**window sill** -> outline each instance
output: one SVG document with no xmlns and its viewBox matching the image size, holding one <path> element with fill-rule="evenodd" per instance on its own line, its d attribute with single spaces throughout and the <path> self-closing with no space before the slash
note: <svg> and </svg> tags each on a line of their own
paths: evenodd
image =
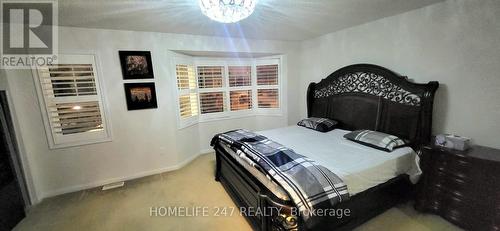
<svg viewBox="0 0 500 231">
<path fill-rule="evenodd" d="M 60 149 L 77 147 L 81 146 L 97 144 L 109 142 L 112 142 L 112 138 L 111 137 L 107 137 L 107 138 L 98 139 L 94 140 L 85 140 L 77 142 L 66 143 L 58 144 L 54 144 L 50 143 L 49 145 L 49 149 Z"/>
<path fill-rule="evenodd" d="M 189 121 L 189 122 L 185 121 L 181 121 L 179 126 L 178 127 L 179 130 L 185 129 L 197 124 L 214 122 L 228 120 L 240 119 L 244 118 L 253 117 L 263 116 L 274 117 L 279 117 L 283 116 L 282 109 L 277 109 L 279 110 L 274 110 L 267 112 L 258 112 L 260 111 L 249 113 L 228 115 L 227 113 L 216 115 L 218 114 L 214 114 L 206 117 L 202 116 L 196 120 Z"/>
</svg>

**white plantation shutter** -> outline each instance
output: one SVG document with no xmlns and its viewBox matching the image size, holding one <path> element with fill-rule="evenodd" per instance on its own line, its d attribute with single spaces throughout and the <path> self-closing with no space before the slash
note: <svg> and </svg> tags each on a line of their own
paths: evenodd
<svg viewBox="0 0 500 231">
<path fill-rule="evenodd" d="M 228 75 L 229 89 L 230 111 L 236 111 L 247 110 L 252 109 L 252 66 L 250 65 L 245 66 L 228 66 Z"/>
<path fill-rule="evenodd" d="M 279 85 L 279 64 L 271 64 L 269 65 L 265 64 L 263 65 L 257 65 L 256 68 L 257 72 L 256 75 L 258 88 L 257 90 L 257 94 L 258 108 L 262 108 L 266 109 L 273 108 L 280 108 Z"/>
<path fill-rule="evenodd" d="M 199 66 L 197 67 L 198 75 L 198 80 L 199 88 L 222 88 L 224 85 L 224 66 Z"/>
<path fill-rule="evenodd" d="M 225 81 L 225 77 L 224 73 L 225 67 L 223 66 L 198 66 L 197 68 L 198 86 L 201 92 L 199 94 L 200 110 L 200 114 L 218 113 L 226 111 L 226 95 L 224 91 Z M 203 91 L 201 89 L 207 89 Z"/>
<path fill-rule="evenodd" d="M 258 107 L 261 108 L 279 108 L 279 94 L 278 89 L 258 89 Z"/>
<path fill-rule="evenodd" d="M 196 82 L 195 70 L 193 65 L 180 64 L 176 65 L 177 84 L 179 95 L 179 105 L 180 117 L 183 119 L 193 117 L 198 115 L 198 103 L 196 89 L 197 89 Z"/>
<path fill-rule="evenodd" d="M 257 68 L 257 85 L 278 85 L 278 66 L 279 65 L 276 64 L 272 65 L 257 65 L 256 70 Z"/>
<path fill-rule="evenodd" d="M 91 131 L 100 131 L 104 129 L 102 121 L 101 114 L 98 101 L 91 101 L 87 102 L 67 103 L 57 103 L 54 105 L 49 107 L 49 114 L 54 125 L 53 130 L 55 133 L 64 135 L 69 134 L 73 134 Z"/>
<path fill-rule="evenodd" d="M 198 112 L 197 95 L 196 93 L 191 93 L 187 94 L 181 95 L 179 97 L 180 111 L 180 115 L 182 119 L 187 118 L 195 116 L 197 116 Z"/>
<path fill-rule="evenodd" d="M 183 128 L 195 123 L 214 120 L 239 117 L 249 115 L 274 115 L 281 114 L 281 85 L 280 66 L 281 60 L 277 58 L 255 59 L 223 59 L 209 58 L 205 59 L 191 58 L 180 55 L 176 61 L 176 72 L 179 107 L 179 128 Z M 193 63 L 187 66 L 186 63 Z"/>
<path fill-rule="evenodd" d="M 187 89 L 196 89 L 196 78 L 193 65 L 176 65 L 176 66 L 177 79 L 178 89 L 182 90 Z"/>
<path fill-rule="evenodd" d="M 49 94 L 54 94 L 54 97 L 74 96 L 91 95 L 95 95 L 97 94 L 95 82 L 95 77 L 93 74 L 93 69 L 92 64 L 61 64 L 57 65 L 54 65 L 39 69 L 40 73 L 42 74 L 44 87 L 49 90 L 54 90 Z"/>
<path fill-rule="evenodd" d="M 225 93 L 223 92 L 205 92 L 199 94 L 200 100 L 200 113 L 203 114 L 213 113 L 224 112 L 225 110 Z"/>
<path fill-rule="evenodd" d="M 39 84 L 39 88 L 41 106 L 45 109 L 46 130 L 49 137 L 49 146 L 52 148 L 64 147 L 99 142 L 109 140 L 110 136 L 107 128 L 99 86 L 96 69 L 95 58 L 93 55 L 58 55 L 59 64 L 37 67 L 34 76 Z"/>
<path fill-rule="evenodd" d="M 230 105 L 231 111 L 245 110 L 252 109 L 252 91 L 250 90 L 238 90 L 234 91 L 230 91 Z"/>
<path fill-rule="evenodd" d="M 251 78 L 251 66 L 229 66 L 228 69 L 229 87 L 251 86 L 252 83 Z"/>
</svg>

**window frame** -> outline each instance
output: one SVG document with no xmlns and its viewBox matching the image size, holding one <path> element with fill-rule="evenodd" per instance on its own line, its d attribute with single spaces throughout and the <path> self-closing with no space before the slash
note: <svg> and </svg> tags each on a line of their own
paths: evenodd
<svg viewBox="0 0 500 231">
<path fill-rule="evenodd" d="M 172 58 L 173 76 L 173 89 L 176 93 L 174 97 L 175 99 L 176 113 L 178 124 L 178 128 L 185 128 L 193 125 L 198 123 L 200 112 L 200 103 L 199 98 L 197 72 L 197 68 L 192 59 L 188 56 L 177 54 Z M 186 90 L 179 90 L 177 82 L 177 71 L 176 69 L 178 64 L 185 65 L 190 65 L 194 67 L 196 82 L 195 80 L 196 87 L 194 91 L 196 96 L 198 111 L 197 115 L 186 118 L 182 118 L 180 114 L 180 97 L 183 93 L 181 92 L 191 92 L 191 89 Z"/>
<path fill-rule="evenodd" d="M 226 64 L 225 68 L 226 70 L 226 75 L 225 77 L 227 85 L 226 84 L 227 90 L 226 88 L 227 101 L 228 109 L 227 114 L 234 117 L 243 116 L 254 113 L 255 112 L 254 101 L 254 90 L 255 70 L 254 60 L 250 59 L 239 59 L 237 60 L 225 60 Z M 229 77 L 229 66 L 250 66 L 251 73 L 250 77 L 251 79 L 250 86 L 242 86 L 230 87 L 229 82 L 230 84 Z M 252 106 L 250 109 L 242 110 L 231 110 L 231 102 L 230 95 L 231 91 L 239 91 L 242 90 L 250 90 L 252 95 Z"/>
<path fill-rule="evenodd" d="M 229 96 L 227 90 L 229 83 L 227 77 L 228 75 L 226 63 L 224 60 L 214 59 L 194 59 L 194 63 L 196 72 L 196 78 L 198 83 L 198 66 L 223 66 L 223 86 L 219 88 L 200 88 L 197 85 L 198 95 L 198 106 L 199 108 L 198 113 L 199 121 L 205 121 L 223 117 L 225 116 L 226 110 L 229 110 L 230 105 L 227 100 Z M 225 111 L 221 112 L 202 114 L 201 111 L 201 106 L 202 104 L 200 98 L 200 93 L 210 93 L 212 92 L 223 92 L 225 98 L 224 103 L 224 107 Z"/>
<path fill-rule="evenodd" d="M 252 59 L 238 59 L 233 60 L 226 58 L 195 58 L 194 61 L 196 67 L 201 66 L 224 66 L 224 71 L 223 78 L 224 84 L 222 88 L 198 89 L 199 93 L 208 92 L 224 92 L 225 96 L 224 106 L 226 110 L 222 112 L 215 113 L 201 114 L 201 101 L 199 104 L 200 108 L 199 115 L 199 122 L 206 122 L 218 120 L 223 119 L 229 119 L 242 117 L 249 116 L 253 116 L 254 109 L 253 105 L 251 109 L 245 110 L 240 110 L 232 111 L 230 105 L 230 91 L 233 90 L 253 90 L 254 70 L 254 64 Z M 229 70 L 228 66 L 251 66 L 251 72 L 252 86 L 248 87 L 230 87 L 229 82 Z M 252 94 L 252 103 L 253 101 L 253 92 Z M 196 76 L 198 79 L 198 72 Z"/>
<path fill-rule="evenodd" d="M 56 135 L 53 129 L 52 123 L 50 121 L 48 103 L 44 95 L 44 91 L 42 88 L 41 76 L 39 75 L 37 66 L 32 66 L 31 69 L 33 79 L 42 116 L 49 148 L 50 149 L 57 149 L 71 147 L 108 142 L 112 141 L 112 127 L 109 119 L 110 115 L 108 108 L 108 104 L 103 89 L 105 89 L 102 77 L 101 63 L 99 57 L 96 52 L 80 51 L 76 52 L 60 53 L 58 56 L 58 63 L 63 64 L 74 64 L 74 62 L 81 62 L 77 60 L 73 62 L 79 55 L 82 59 L 86 56 L 93 59 L 93 70 L 95 78 L 94 78 L 97 95 L 93 97 L 85 96 L 73 96 L 74 101 L 68 100 L 68 102 L 81 102 L 89 100 L 98 102 L 102 122 L 104 126 L 103 131 L 97 132 L 60 135 Z M 62 99 L 57 101 L 64 102 L 66 100 Z"/>
<path fill-rule="evenodd" d="M 177 82 L 177 78 L 175 70 L 177 64 L 182 64 L 193 63 L 196 74 L 198 109 L 198 116 L 195 118 L 181 118 L 179 108 L 179 102 L 176 103 L 176 111 L 178 122 L 178 128 L 181 129 L 191 126 L 195 124 L 221 120 L 258 116 L 282 116 L 286 106 L 286 102 L 284 102 L 284 93 L 283 91 L 285 82 L 283 77 L 284 69 L 282 64 L 283 56 L 275 56 L 259 58 L 240 58 L 196 57 L 178 54 L 175 54 L 172 59 L 172 63 L 175 83 Z M 224 84 L 222 88 L 199 88 L 198 83 L 198 66 L 224 66 L 224 71 L 223 78 Z M 224 92 L 225 96 L 225 111 L 214 113 L 201 114 L 201 104 L 199 94 L 205 92 Z M 229 82 L 229 66 L 251 66 L 251 86 L 246 86 L 230 87 Z M 264 86 L 257 86 L 257 65 L 272 65 L 274 64 L 278 65 L 278 85 Z M 252 108 L 245 110 L 231 110 L 230 92 L 239 90 L 251 90 L 252 96 Z M 257 93 L 258 89 L 277 89 L 279 94 L 278 99 L 279 108 L 258 108 L 258 97 Z M 175 85 L 176 101 L 179 101 L 180 94 L 176 83 Z"/>
</svg>

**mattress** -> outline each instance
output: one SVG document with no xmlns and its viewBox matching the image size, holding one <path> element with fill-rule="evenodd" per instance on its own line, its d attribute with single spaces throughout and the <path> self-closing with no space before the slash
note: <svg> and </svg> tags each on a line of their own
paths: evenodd
<svg viewBox="0 0 500 231">
<path fill-rule="evenodd" d="M 298 126 L 292 126 L 281 128 L 256 132 L 291 149 L 297 153 L 308 157 L 327 168 L 341 178 L 347 186 L 351 196 L 383 183 L 401 174 L 408 174 L 411 179 L 417 179 L 421 172 L 417 164 L 418 162 L 416 153 L 412 148 L 408 147 L 399 148 L 391 152 L 386 152 L 362 145 L 348 140 L 342 137 L 350 131 L 337 129 L 324 133 Z M 286 192 L 278 185 L 264 174 L 252 166 L 227 147 L 225 147 L 226 151 L 242 165 L 247 170 L 280 199 L 289 200 Z"/>
</svg>

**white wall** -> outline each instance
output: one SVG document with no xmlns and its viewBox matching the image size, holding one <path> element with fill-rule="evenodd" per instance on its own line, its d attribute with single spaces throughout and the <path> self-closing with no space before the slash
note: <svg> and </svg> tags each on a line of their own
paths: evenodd
<svg viewBox="0 0 500 231">
<path fill-rule="evenodd" d="M 500 0 L 449 0 L 447 1 L 395 16 L 386 18 L 303 42 L 301 48 L 300 76 L 301 81 L 298 87 L 300 94 L 298 107 L 302 117 L 306 114 L 305 94 L 308 83 L 312 81 L 318 81 L 339 68 L 356 63 L 369 63 L 381 65 L 407 76 L 418 82 L 437 80 L 441 83 L 436 96 L 434 115 L 434 133 L 453 133 L 471 137 L 476 143 L 500 148 L 498 140 L 500 134 Z"/>
<path fill-rule="evenodd" d="M 100 60 L 101 81 L 104 86 L 104 92 L 110 113 L 109 117 L 112 127 L 113 141 L 104 143 L 52 150 L 48 146 L 31 72 L 27 70 L 5 70 L 7 85 L 15 109 L 27 167 L 30 171 L 36 196 L 35 201 L 54 195 L 96 186 L 115 181 L 171 170 L 181 166 L 208 149 L 211 137 L 216 133 L 242 127 L 255 130 L 272 128 L 287 125 L 287 111 L 283 116 L 251 117 L 198 124 L 181 130 L 177 130 L 175 94 L 172 90 L 175 83 L 175 76 L 171 66 L 169 50 L 189 50 L 202 51 L 278 53 L 294 57 L 298 47 L 298 43 L 288 42 L 247 40 L 200 36 L 126 31 L 88 29 L 61 27 L 59 31 L 59 53 L 95 52 Z M 157 92 L 158 109 L 131 111 L 127 112 L 122 77 L 118 55 L 118 50 L 148 50 L 152 52 L 153 65 Z M 297 78 L 293 72 L 287 78 Z"/>
</svg>

